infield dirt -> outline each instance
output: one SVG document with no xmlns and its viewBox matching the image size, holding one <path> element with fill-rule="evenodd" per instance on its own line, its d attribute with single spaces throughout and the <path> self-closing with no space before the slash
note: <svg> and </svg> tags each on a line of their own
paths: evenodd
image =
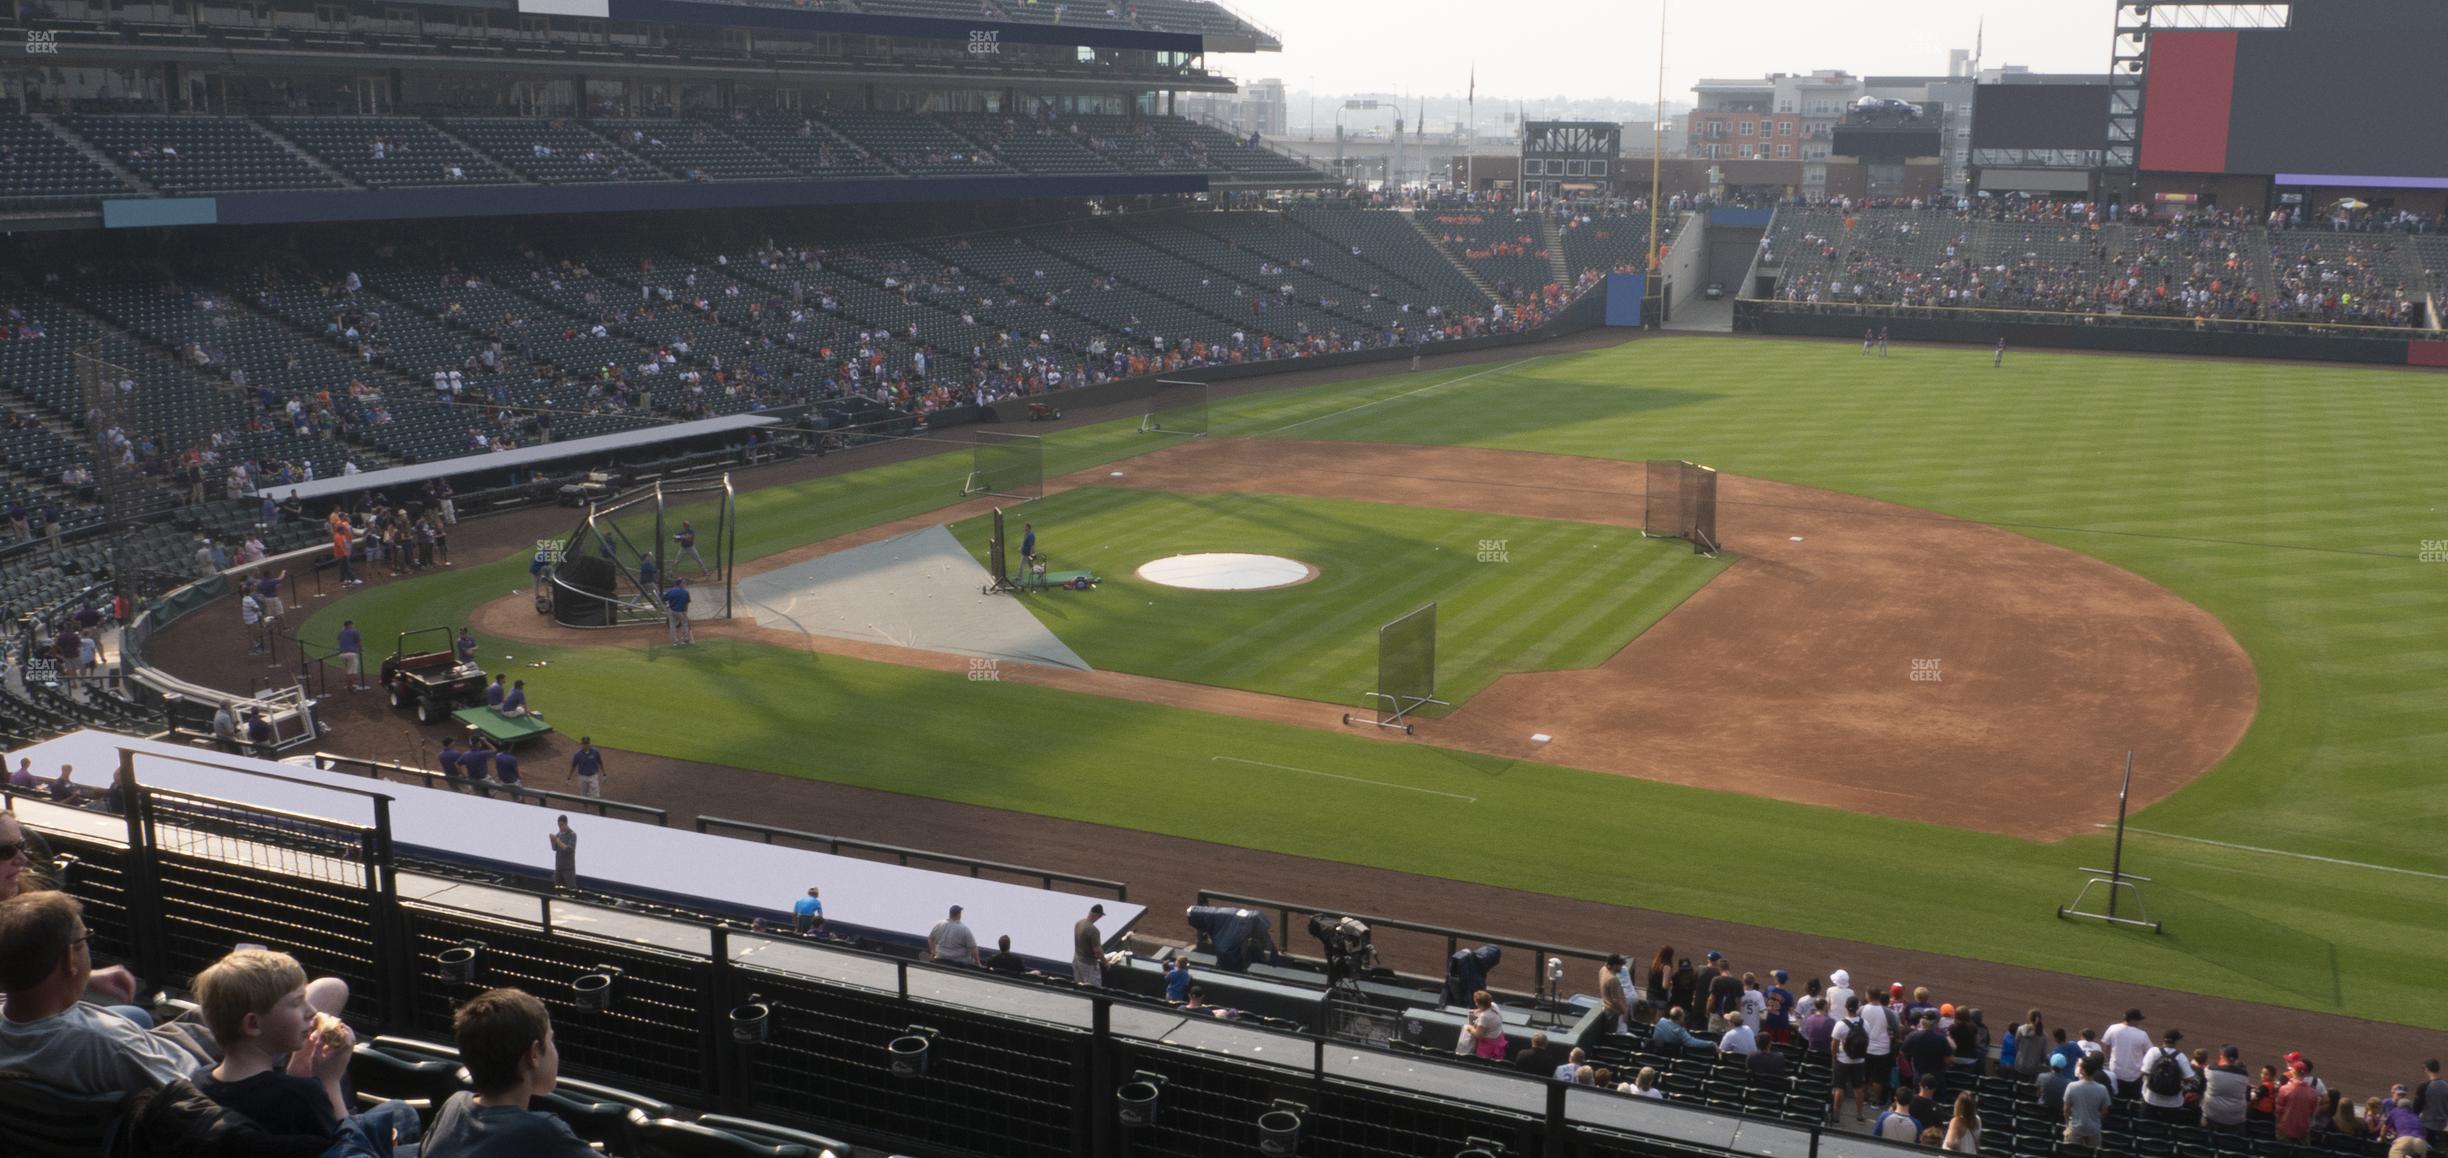
<svg viewBox="0 0 2448 1158">
<path fill-rule="evenodd" d="M 2165 797 L 2212 767 L 2242 739 L 2258 700 L 2249 656 L 2214 617 L 2146 579 L 2085 555 L 1986 525 L 1836 492 L 1727 475 L 1720 481 L 1719 530 L 1736 564 L 1597 668 L 1505 675 L 1443 718 L 1422 718 L 1412 742 L 2036 839 L 2072 836 L 2115 816 L 2117 773 L 2126 750 L 2148 753 L 2136 766 L 2134 807 Z M 1321 497 L 1638 527 L 1644 488 L 1642 463 L 1477 448 L 1287 440 L 1204 439 L 1048 482 L 1048 493 L 1095 486 Z M 1003 679 L 1316 728 L 1339 728 L 1347 707 L 1124 673 L 1009 665 Z M 946 671 L 965 670 L 965 657 L 768 628 L 744 621 L 700 624 L 698 632 Z M 990 500 L 978 500 L 765 557 L 740 568 L 752 574 L 986 511 Z M 592 637 L 551 627 L 521 594 L 490 602 L 475 617 L 482 634 L 566 645 Z"/>
</svg>

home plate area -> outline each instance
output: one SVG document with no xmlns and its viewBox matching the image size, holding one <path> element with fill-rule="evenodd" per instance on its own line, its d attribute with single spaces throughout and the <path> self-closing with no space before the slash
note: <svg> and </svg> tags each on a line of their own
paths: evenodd
<svg viewBox="0 0 2448 1158">
<path fill-rule="evenodd" d="M 742 612 L 764 627 L 962 655 L 1088 671 L 1094 669 L 1013 599 L 981 593 L 991 578 L 944 526 L 933 527 L 746 577 L 737 582 Z"/>
</svg>

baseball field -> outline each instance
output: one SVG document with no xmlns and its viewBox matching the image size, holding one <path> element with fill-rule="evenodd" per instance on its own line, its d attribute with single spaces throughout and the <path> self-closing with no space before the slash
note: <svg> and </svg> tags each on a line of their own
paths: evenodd
<svg viewBox="0 0 2448 1158">
<path fill-rule="evenodd" d="M 1099 591 L 1029 596 L 1031 614 L 1094 667 L 1183 694 L 851 655 L 756 631 L 708 631 L 695 648 L 663 647 L 658 630 L 486 643 L 486 666 L 523 674 L 560 729 L 633 750 L 1360 864 L 2391 1021 L 2448 1028 L 2434 963 L 2448 960 L 2447 680 L 2448 551 L 2437 376 L 2304 365 L 2017 353 L 1993 371 L 1987 350 L 1901 349 L 1882 360 L 1846 344 L 1664 337 L 1599 351 L 1217 399 L 1197 444 L 1109 422 L 1048 437 L 1045 500 L 1020 507 L 1058 563 L 1104 573 Z M 971 456 L 948 442 L 941 454 L 740 496 L 740 559 L 779 560 L 894 526 L 944 523 L 975 550 L 984 504 L 958 499 Z M 1432 598 L 1441 603 L 1440 686 L 1458 706 L 1405 740 L 1332 723 L 1369 686 L 1375 625 Z M 525 595 L 522 553 L 352 595 L 320 610 L 303 634 L 328 641 L 346 616 L 374 641 Z M 1691 458 L 1726 472 L 1726 554 L 1712 561 L 1638 534 L 1637 461 Z M 2142 791 L 2128 853 L 2164 935 L 2055 920 L 2088 865 L 2104 862 L 2122 753 L 2132 748 Z M 1138 583 L 1138 562 L 1212 549 L 1282 554 L 1318 568 L 1315 582 L 1265 592 L 1189 592 Z M 1527 739 L 1548 710 L 1568 723 L 1547 747 Z"/>
</svg>

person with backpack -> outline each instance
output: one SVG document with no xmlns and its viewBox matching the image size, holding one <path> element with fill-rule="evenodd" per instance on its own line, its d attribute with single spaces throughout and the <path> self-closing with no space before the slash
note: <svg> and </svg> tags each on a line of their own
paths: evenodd
<svg viewBox="0 0 2448 1158">
<path fill-rule="evenodd" d="M 1841 1109 L 1848 1093 L 1854 1104 L 1856 1123 L 1865 1122 L 1867 1037 L 1859 999 L 1848 997 L 1841 1020 L 1836 1020 L 1829 1031 L 1833 1061 L 1830 1091 L 1830 1121 L 1841 1123 Z"/>
<path fill-rule="evenodd" d="M 2144 1054 L 2141 1066 L 2142 1099 L 2147 1117 L 2170 1122 L 2184 1121 L 2189 1117 L 2184 1097 L 2187 1085 L 2196 1075 L 2188 1056 L 2177 1046 L 2183 1037 L 2181 1031 L 2171 1028 L 2163 1033 L 2161 1043 Z"/>
</svg>

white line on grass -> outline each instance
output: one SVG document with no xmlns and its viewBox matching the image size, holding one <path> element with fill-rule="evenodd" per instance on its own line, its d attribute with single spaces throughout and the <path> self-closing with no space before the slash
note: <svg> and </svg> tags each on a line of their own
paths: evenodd
<svg viewBox="0 0 2448 1158">
<path fill-rule="evenodd" d="M 1477 797 L 1448 792 L 1362 778 L 1317 770 L 1234 757 L 1218 755 L 1211 757 L 1211 762 L 1232 762 L 1279 770 L 1298 772 L 1375 786 L 1404 790 L 1446 797 L 1472 803 L 1477 801 Z"/>
<path fill-rule="evenodd" d="M 2139 829 L 2128 827 L 2127 832 L 2266 855 L 2311 861 L 2346 867 L 2400 874 L 2435 880 L 2448 881 L 2448 875 L 2393 866 L 2383 865 L 2260 847 L 2178 834 Z M 2101 829 L 2114 828 L 2111 824 L 2101 823 L 2094 826 Z"/>
<path fill-rule="evenodd" d="M 1508 370 L 1538 359 L 1542 355 L 1523 359 L 1456 378 L 1438 381 L 1394 395 L 1295 422 L 1260 433 L 1257 437 L 1265 437 L 1314 422 L 1336 417 L 1441 387 L 1469 381 Z"/>
</svg>

